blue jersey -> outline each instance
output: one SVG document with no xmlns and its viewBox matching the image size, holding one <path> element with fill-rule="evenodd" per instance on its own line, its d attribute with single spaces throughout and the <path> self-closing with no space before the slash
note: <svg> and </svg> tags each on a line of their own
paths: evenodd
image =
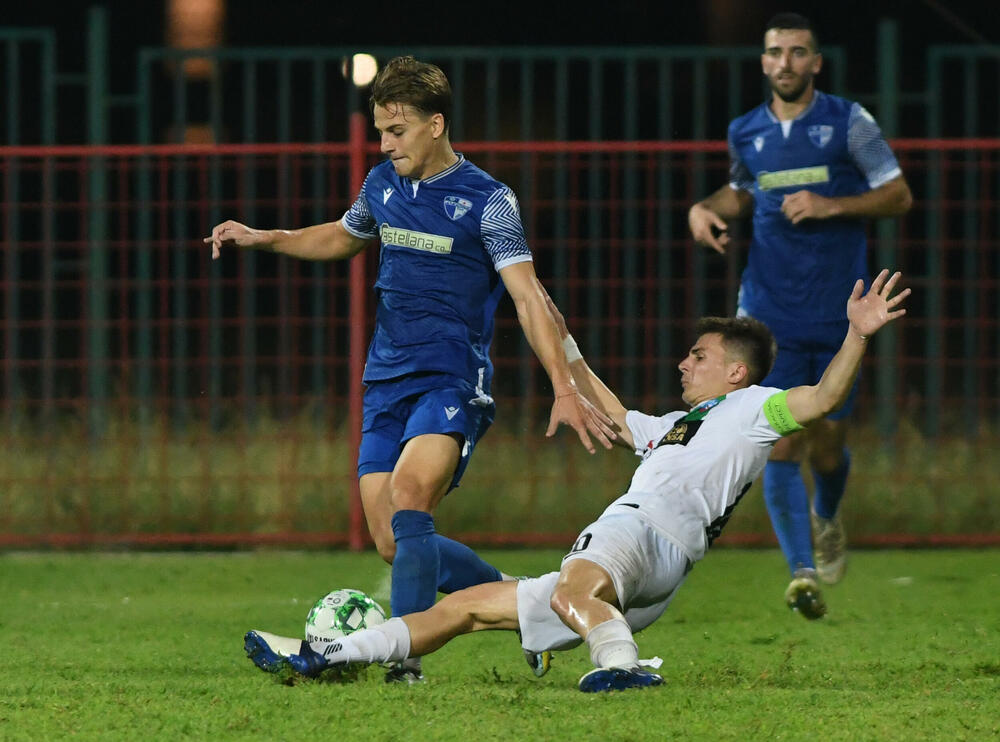
<svg viewBox="0 0 1000 742">
<path fill-rule="evenodd" d="M 791 122 L 780 122 L 766 103 L 730 123 L 728 138 L 731 161 L 731 187 L 749 191 L 754 197 L 753 234 L 740 292 L 740 309 L 768 323 L 798 325 L 844 320 L 846 301 L 857 278 L 867 278 L 865 226 L 861 219 L 806 220 L 794 226 L 781 212 L 783 196 L 805 189 L 829 198 L 856 195 L 887 183 L 901 174 L 898 163 L 872 116 L 859 104 L 815 90 L 810 106 Z"/>
<path fill-rule="evenodd" d="M 413 373 L 442 372 L 472 381 L 481 393 L 488 394 L 493 371 L 488 352 L 493 334 L 494 312 L 505 289 L 498 273 L 505 266 L 531 259 L 514 192 L 460 156 L 458 163 L 423 181 L 397 176 L 390 161 L 383 162 L 370 171 L 356 200 L 341 222 L 352 235 L 367 239 L 379 237 L 381 245 L 378 274 L 375 284 L 377 303 L 375 330 L 369 349 L 364 378 L 366 382 L 392 379 Z"/>
</svg>

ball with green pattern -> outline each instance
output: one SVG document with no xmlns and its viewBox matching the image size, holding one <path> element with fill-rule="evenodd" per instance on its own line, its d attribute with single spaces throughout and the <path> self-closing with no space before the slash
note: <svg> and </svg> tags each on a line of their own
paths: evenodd
<svg viewBox="0 0 1000 742">
<path fill-rule="evenodd" d="M 310 642 L 329 642 L 358 630 L 371 627 L 385 622 L 386 618 L 385 612 L 378 603 L 364 592 L 353 589 L 336 589 L 318 600 L 310 610 L 306 620 L 305 629 L 306 640 Z"/>
</svg>

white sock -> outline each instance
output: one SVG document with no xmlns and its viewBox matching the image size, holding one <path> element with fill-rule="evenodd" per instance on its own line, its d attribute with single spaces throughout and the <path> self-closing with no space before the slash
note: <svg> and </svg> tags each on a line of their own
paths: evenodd
<svg viewBox="0 0 1000 742">
<path fill-rule="evenodd" d="M 314 642 L 309 645 L 313 650 L 325 656 L 328 662 L 362 662 L 370 664 L 403 660 L 408 657 L 411 643 L 408 625 L 400 618 L 391 618 L 383 624 L 371 628 L 358 631 L 332 642 Z"/>
<path fill-rule="evenodd" d="M 600 624 L 592 629 L 588 634 L 585 641 L 589 648 L 591 659 L 595 667 L 632 667 L 638 663 L 638 650 L 627 622 L 623 619 L 615 618 Z"/>
</svg>

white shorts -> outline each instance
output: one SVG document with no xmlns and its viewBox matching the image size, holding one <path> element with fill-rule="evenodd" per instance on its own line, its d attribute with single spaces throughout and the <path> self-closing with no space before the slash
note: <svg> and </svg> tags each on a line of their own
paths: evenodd
<svg viewBox="0 0 1000 742">
<path fill-rule="evenodd" d="M 570 553 L 564 558 L 563 563 L 576 559 L 585 559 L 598 565 L 609 573 L 625 617 L 634 633 L 650 625 L 665 612 L 676 590 L 683 582 L 692 565 L 681 549 L 631 513 L 603 517 L 583 530 Z M 520 581 L 517 586 L 517 610 L 523 648 L 534 652 L 569 649 L 580 644 L 583 639 L 563 623 L 550 606 L 550 599 L 558 578 L 557 571 L 539 577 Z"/>
</svg>

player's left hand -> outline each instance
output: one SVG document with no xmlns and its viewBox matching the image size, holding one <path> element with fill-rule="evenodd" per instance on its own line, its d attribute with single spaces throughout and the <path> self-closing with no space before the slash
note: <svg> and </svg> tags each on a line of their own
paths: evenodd
<svg viewBox="0 0 1000 742">
<path fill-rule="evenodd" d="M 897 271 L 890 278 L 888 269 L 883 269 L 874 280 L 868 293 L 863 295 L 865 283 L 859 278 L 847 303 L 847 315 L 851 328 L 862 337 L 869 337 L 885 325 L 906 313 L 906 308 L 897 308 L 912 291 L 907 287 L 893 295 L 896 286 L 902 274 Z"/>
<path fill-rule="evenodd" d="M 583 446 L 592 454 L 597 451 L 590 437 L 592 434 L 606 449 L 611 449 L 617 436 L 614 430 L 615 422 L 591 403 L 578 391 L 571 394 L 558 395 L 553 404 L 548 428 L 545 437 L 552 437 L 560 424 L 567 424 L 575 429 Z"/>
<path fill-rule="evenodd" d="M 785 217 L 795 225 L 806 219 L 827 219 L 838 215 L 838 210 L 835 199 L 825 197 L 808 190 L 801 190 L 783 197 L 781 210 Z"/>
</svg>

